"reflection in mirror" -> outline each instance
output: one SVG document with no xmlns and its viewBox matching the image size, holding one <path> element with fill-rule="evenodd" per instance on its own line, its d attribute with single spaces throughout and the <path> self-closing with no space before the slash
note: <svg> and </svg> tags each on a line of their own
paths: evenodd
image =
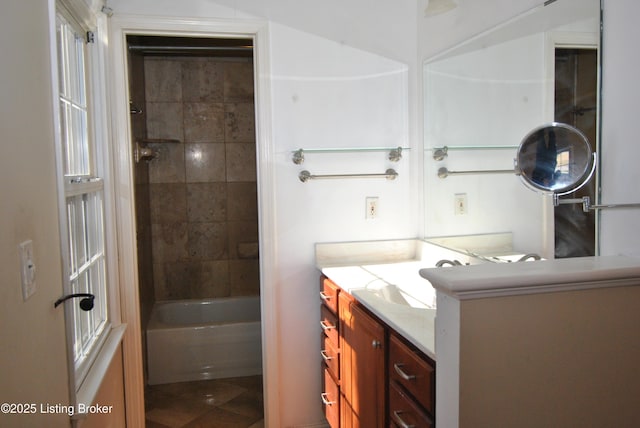
<svg viewBox="0 0 640 428">
<path fill-rule="evenodd" d="M 535 189 L 556 194 L 564 194 L 579 189 L 590 177 L 594 163 L 590 144 L 585 135 L 576 128 L 562 123 L 552 123 L 537 128 L 528 133 L 519 146 L 516 157 L 517 167 L 521 177 L 525 183 Z"/>
<path fill-rule="evenodd" d="M 598 152 L 599 89 L 598 84 L 599 50 L 601 23 L 600 0 L 559 0 L 543 3 L 519 16 L 442 53 L 424 63 L 424 107 L 425 237 L 512 232 L 515 248 L 525 253 L 536 252 L 547 258 L 594 255 L 596 247 L 595 215 L 570 206 L 554 207 L 550 197 L 541 196 L 522 185 L 521 178 L 504 174 L 465 175 L 441 179 L 437 175 L 440 168 L 454 171 L 507 170 L 511 168 L 522 138 L 541 124 L 558 122 L 579 129 L 591 145 L 590 151 Z M 587 171 L 591 169 L 591 158 L 580 149 L 576 151 L 564 151 L 555 160 L 554 177 L 545 179 L 542 169 L 536 171 L 535 187 L 552 193 L 569 191 L 569 182 L 586 171 L 576 163 L 580 158 L 589 160 Z M 590 196 L 597 201 L 597 180 L 591 180 L 571 197 Z M 463 215 L 456 209 L 455 200 L 462 194 L 467 202 Z M 434 154 L 446 146 L 448 155 L 434 158 Z M 549 145 L 549 135 L 543 135 L 545 144 Z M 526 153 L 535 160 L 536 152 L 530 153 Z M 530 178 L 534 171 L 525 169 Z"/>
</svg>

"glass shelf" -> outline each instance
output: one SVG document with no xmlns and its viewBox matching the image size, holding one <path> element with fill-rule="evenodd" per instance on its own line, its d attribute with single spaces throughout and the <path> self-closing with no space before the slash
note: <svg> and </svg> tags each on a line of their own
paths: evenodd
<svg viewBox="0 0 640 428">
<path fill-rule="evenodd" d="M 311 153 L 315 154 L 320 153 L 342 153 L 351 152 L 355 153 L 370 152 L 389 152 L 388 159 L 394 162 L 399 161 L 402 157 L 402 150 L 410 150 L 410 148 L 398 146 L 399 147 L 365 147 L 359 148 L 355 147 L 345 148 L 315 148 L 303 149 L 301 148 L 292 152 L 292 157 L 293 163 L 298 165 L 304 163 L 304 157 L 305 153 Z"/>
</svg>

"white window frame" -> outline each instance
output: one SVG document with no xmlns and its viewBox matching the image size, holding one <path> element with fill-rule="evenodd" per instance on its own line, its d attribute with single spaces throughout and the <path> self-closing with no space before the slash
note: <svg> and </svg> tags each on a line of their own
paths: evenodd
<svg viewBox="0 0 640 428">
<path fill-rule="evenodd" d="M 93 329 L 97 336 L 86 350 L 76 346 L 81 324 L 74 325 L 78 314 L 85 315 L 79 308 L 78 299 L 70 299 L 64 303 L 69 373 L 70 403 L 75 406 L 74 419 L 81 418 L 87 415 L 78 413 L 81 404 L 87 406 L 92 404 L 113 357 L 119 348 L 126 326 L 120 323 L 118 297 L 115 231 L 112 196 L 109 173 L 107 96 L 106 83 L 106 45 L 101 35 L 107 32 L 105 18 L 89 9 L 84 1 L 78 0 L 49 0 L 49 17 L 51 40 L 52 82 L 54 123 L 56 128 L 55 138 L 63 281 L 63 295 L 81 292 L 91 292 L 96 294 L 94 310 L 90 313 L 98 315 Z M 87 113 L 86 126 L 89 154 L 85 170 L 77 174 L 66 175 L 65 143 L 61 132 L 66 132 L 62 117 L 60 81 L 61 74 L 59 66 L 57 36 L 59 15 L 82 37 L 90 31 L 94 37 L 94 43 L 84 44 L 85 96 Z M 82 260 L 83 266 L 73 265 L 73 261 L 70 235 L 73 223 L 69 220 L 67 202 L 87 194 L 102 201 L 102 209 L 94 228 L 79 228 L 93 242 L 96 229 L 102 229 L 102 238 L 98 239 L 94 259 Z M 74 288 L 72 284 L 73 278 L 96 265 L 104 278 L 104 288 L 99 290 L 86 290 Z M 91 204 L 80 203 L 79 207 L 85 208 Z M 85 321 L 97 317 L 84 317 Z"/>
</svg>

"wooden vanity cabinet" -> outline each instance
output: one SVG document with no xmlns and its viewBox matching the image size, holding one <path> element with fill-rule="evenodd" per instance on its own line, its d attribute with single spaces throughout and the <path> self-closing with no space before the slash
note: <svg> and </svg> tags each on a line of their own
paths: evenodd
<svg viewBox="0 0 640 428">
<path fill-rule="evenodd" d="M 372 428 L 412 426 L 434 428 L 435 394 L 435 363 L 400 337 L 350 295 L 323 275 L 320 280 L 321 306 L 321 346 L 323 390 L 321 395 L 325 417 L 331 428 Z"/>
<path fill-rule="evenodd" d="M 350 428 L 381 428 L 385 426 L 386 381 L 385 371 L 386 329 L 380 322 L 368 314 L 349 294 L 341 292 L 339 296 L 340 347 L 341 399 L 341 427 Z"/>
<path fill-rule="evenodd" d="M 320 284 L 321 312 L 320 326 L 321 330 L 321 343 L 320 352 L 322 359 L 322 388 L 321 399 L 325 416 L 331 428 L 340 428 L 340 422 L 340 324 L 338 320 L 338 296 L 340 292 L 340 288 L 325 277 L 321 277 Z"/>
</svg>

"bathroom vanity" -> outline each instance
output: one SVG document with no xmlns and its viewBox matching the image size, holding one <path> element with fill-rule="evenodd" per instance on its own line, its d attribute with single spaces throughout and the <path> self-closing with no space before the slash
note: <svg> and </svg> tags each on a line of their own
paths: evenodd
<svg viewBox="0 0 640 428">
<path fill-rule="evenodd" d="M 321 313 L 322 399 L 325 416 L 331 427 L 375 427 L 398 426 L 435 427 L 435 368 L 434 325 L 436 309 L 435 290 L 418 273 L 419 269 L 428 266 L 435 266 L 437 257 L 448 257 L 467 264 L 472 257 L 418 240 L 387 241 L 331 244 L 317 244 L 316 249 L 316 261 L 321 272 L 320 281 Z"/>
<path fill-rule="evenodd" d="M 498 261 L 484 255 L 478 257 L 419 240 L 391 241 L 316 245 L 316 259 L 321 270 L 323 402 L 326 416 L 332 427 L 379 426 L 443 426 L 447 427 L 510 426 L 526 427 L 551 426 L 640 426 L 637 408 L 640 386 L 637 363 L 640 359 L 640 310 L 640 259 L 621 256 L 593 257 L 519 262 Z M 459 261 L 453 266 L 435 268 L 438 260 Z"/>
<path fill-rule="evenodd" d="M 391 421 L 398 426 L 433 427 L 435 406 L 435 361 L 417 347 L 414 343 L 429 347 L 433 341 L 422 341 L 409 340 L 378 316 L 389 317 L 384 311 L 373 312 L 351 294 L 348 281 L 344 289 L 322 274 L 320 281 L 322 345 L 321 344 L 323 390 L 321 394 L 325 415 L 331 427 L 383 427 L 391 425 Z M 421 333 L 433 332 L 433 309 L 422 314 L 408 312 L 407 323 Z"/>
</svg>

